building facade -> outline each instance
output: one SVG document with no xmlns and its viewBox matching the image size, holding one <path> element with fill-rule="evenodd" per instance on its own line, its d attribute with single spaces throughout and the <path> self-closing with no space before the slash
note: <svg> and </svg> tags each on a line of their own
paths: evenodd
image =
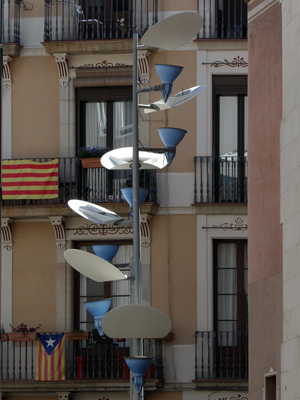
<svg viewBox="0 0 300 400">
<path fill-rule="evenodd" d="M 183 70 L 173 85 L 172 95 L 201 84 L 207 88 L 195 98 L 175 108 L 149 113 L 139 107 L 139 134 L 141 147 L 163 148 L 158 132 L 160 127 L 176 127 L 187 131 L 170 166 L 158 172 L 141 172 L 140 183 L 151 190 L 141 206 L 141 251 L 143 304 L 156 307 L 170 317 L 173 328 L 167 338 L 144 340 L 144 352 L 155 358 L 148 372 L 144 394 L 146 398 L 189 400 L 248 399 L 248 209 L 248 131 L 248 84 L 247 6 L 245 2 L 196 0 L 176 1 L 34 0 L 30 2 L 4 1 L 4 35 L 2 95 L 2 157 L 4 165 L 11 165 L 10 161 L 55 162 L 58 170 L 58 194 L 52 199 L 2 196 L 1 322 L 4 334 L 23 322 L 30 326 L 42 325 L 40 333 L 71 333 L 74 329 L 88 332 L 88 338 L 77 340 L 65 338 L 65 380 L 37 381 L 37 341 L 1 341 L 1 396 L 16 400 L 26 395 L 35 395 L 43 399 L 129 399 L 129 377 L 123 358 L 130 353 L 127 338 L 111 339 L 97 335 L 92 317 L 85 309 L 84 302 L 111 297 L 113 308 L 130 303 L 130 286 L 127 282 L 98 284 L 79 274 L 65 261 L 64 251 L 73 248 L 93 253 L 96 245 L 113 244 L 121 246 L 113 261 L 125 274 L 132 257 L 133 232 L 131 227 L 112 227 L 95 224 L 78 216 L 68 206 L 67 201 L 75 198 L 98 204 L 128 219 L 129 207 L 120 193 L 120 188 L 133 185 L 131 172 L 108 171 L 103 168 L 83 168 L 78 156 L 79 148 L 96 146 L 112 149 L 132 146 L 132 32 L 135 28 L 141 37 L 156 22 L 176 13 L 189 11 L 203 15 L 203 26 L 195 38 L 175 51 L 165 51 L 150 47 L 139 51 L 139 81 L 142 88 L 160 84 L 155 68 L 156 64 L 181 65 Z M 140 93 L 139 104 L 149 104 L 162 98 L 161 92 Z"/>
</svg>

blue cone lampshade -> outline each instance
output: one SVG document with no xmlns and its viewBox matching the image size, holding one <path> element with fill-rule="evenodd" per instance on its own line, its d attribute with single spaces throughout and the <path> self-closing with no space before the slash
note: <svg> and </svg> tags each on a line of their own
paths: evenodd
<svg viewBox="0 0 300 400">
<path fill-rule="evenodd" d="M 158 75 L 162 82 L 165 86 L 161 91 L 163 96 L 164 103 L 168 100 L 169 96 L 171 93 L 174 80 L 178 77 L 181 72 L 183 68 L 183 67 L 179 66 L 160 64 L 156 64 L 155 67 Z"/>
<path fill-rule="evenodd" d="M 133 381 L 138 394 L 139 393 L 140 393 L 142 388 L 144 385 L 146 380 L 145 378 L 145 374 L 147 370 L 150 366 L 154 358 L 150 357 L 145 357 L 141 356 L 139 357 L 129 357 L 125 358 L 125 361 L 130 370 L 133 372 L 134 376 Z"/>
<path fill-rule="evenodd" d="M 110 263 L 117 253 L 119 249 L 119 245 L 112 245 L 108 244 L 106 245 L 96 245 L 92 246 L 94 253 L 99 257 L 109 262 Z"/>
<path fill-rule="evenodd" d="M 133 188 L 122 188 L 121 191 L 123 196 L 131 208 L 133 205 Z M 139 188 L 139 203 L 141 204 L 145 199 L 148 193 L 148 189 L 146 188 Z"/>
<path fill-rule="evenodd" d="M 176 147 L 181 141 L 185 135 L 187 131 L 183 129 L 176 128 L 162 127 L 164 128 L 159 128 L 158 130 L 160 137 L 164 144 L 166 148 L 176 148 Z M 175 156 L 176 152 L 165 152 L 166 157 L 169 165 L 170 165 L 173 160 Z"/>
<path fill-rule="evenodd" d="M 94 319 L 95 326 L 100 336 L 104 335 L 103 331 L 101 327 L 101 321 L 104 316 L 108 311 L 111 305 L 111 299 L 106 299 L 98 301 L 92 302 L 83 303 L 88 311 L 93 315 Z"/>
</svg>

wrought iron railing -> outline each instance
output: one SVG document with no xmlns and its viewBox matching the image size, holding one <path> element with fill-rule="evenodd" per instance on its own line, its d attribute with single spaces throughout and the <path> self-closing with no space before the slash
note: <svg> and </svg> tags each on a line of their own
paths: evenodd
<svg viewBox="0 0 300 400">
<path fill-rule="evenodd" d="M 118 171 L 110 171 L 104 168 L 83 168 L 80 160 L 76 157 L 66 157 L 64 158 L 58 158 L 59 162 L 58 191 L 58 197 L 53 199 L 12 200 L 3 200 L 3 206 L 22 205 L 36 205 L 59 204 L 65 204 L 71 199 L 79 199 L 94 203 L 121 203 L 126 202 L 121 194 L 120 189 L 132 185 L 132 170 Z M 155 170 L 141 170 L 140 175 L 140 187 L 146 187 L 149 191 L 145 201 L 148 202 L 156 202 L 156 174 Z M 35 158 L 30 161 L 43 162 L 53 160 L 52 158 Z"/>
<path fill-rule="evenodd" d="M 127 340 L 123 339 L 112 339 L 100 336 L 97 332 L 91 331 L 88 340 L 65 340 L 65 376 L 66 380 L 79 380 L 83 379 L 88 380 L 115 379 L 129 379 L 129 370 L 124 361 L 124 357 L 129 356 L 129 344 Z M 32 381 L 36 380 L 37 374 L 37 347 L 35 341 L 19 341 L 21 342 L 0 341 L 0 373 L 1 381 L 9 380 L 28 381 Z M 162 340 L 158 339 L 144 339 L 144 354 L 153 357 L 153 362 L 146 375 L 147 379 L 163 379 L 162 350 Z"/>
<path fill-rule="evenodd" d="M 240 157 L 234 156 L 230 157 L 196 156 L 194 159 L 195 174 L 194 179 L 194 203 L 247 203 L 248 198 L 247 193 L 247 186 L 248 164 L 247 157 Z"/>
<path fill-rule="evenodd" d="M 231 332 L 197 331 L 195 334 L 195 379 L 248 379 L 248 331 Z"/>
<path fill-rule="evenodd" d="M 141 36 L 147 29 L 158 21 L 158 0 L 44 0 L 45 8 L 44 37 L 44 42 L 55 41 L 75 40 L 112 39 L 131 38 L 134 26 Z"/>
<path fill-rule="evenodd" d="M 13 43 L 20 44 L 20 14 L 21 0 L 3 0 L 3 43 Z"/>
<path fill-rule="evenodd" d="M 247 14 L 247 5 L 244 1 L 238 0 L 197 0 L 197 7 L 198 11 L 203 17 L 203 27 L 198 35 L 198 39 L 245 39 L 248 37 Z"/>
</svg>

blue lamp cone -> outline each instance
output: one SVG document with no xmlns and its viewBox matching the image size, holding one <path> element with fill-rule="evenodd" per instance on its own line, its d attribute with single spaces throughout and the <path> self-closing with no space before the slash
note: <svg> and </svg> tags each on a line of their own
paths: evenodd
<svg viewBox="0 0 300 400">
<path fill-rule="evenodd" d="M 101 336 L 105 335 L 101 327 L 101 323 L 102 319 L 104 316 L 108 311 L 111 305 L 111 299 L 105 299 L 100 301 L 92 302 L 88 302 L 84 303 L 85 306 L 87 310 L 91 313 L 94 318 L 95 327 L 99 333 L 100 337 Z"/>
<path fill-rule="evenodd" d="M 133 381 L 138 394 L 139 393 L 140 393 L 144 385 L 146 380 L 145 378 L 145 374 L 147 370 L 150 366 L 154 358 L 150 357 L 145 357 L 141 356 L 139 357 L 129 357 L 125 358 L 125 361 L 130 370 L 133 372 L 134 376 Z"/>
<path fill-rule="evenodd" d="M 117 245 L 112 245 L 108 244 L 106 245 L 93 245 L 92 247 L 95 254 L 99 257 L 111 263 L 112 259 L 114 258 L 117 253 L 119 249 L 119 246 Z"/>
<path fill-rule="evenodd" d="M 123 196 L 129 205 L 131 210 L 132 210 L 133 205 L 133 188 L 122 188 L 121 191 Z M 148 193 L 148 189 L 146 188 L 139 188 L 139 202 L 140 206 L 141 204 L 145 199 L 146 198 Z M 130 213 L 133 218 L 133 214 L 132 211 Z"/>
<path fill-rule="evenodd" d="M 183 129 L 178 128 L 162 127 L 164 128 L 159 128 L 158 130 L 160 137 L 164 144 L 166 148 L 176 148 L 177 145 L 181 142 L 187 131 Z M 166 151 L 165 153 L 169 166 L 173 160 L 175 156 L 176 152 L 168 152 Z"/>
<path fill-rule="evenodd" d="M 174 80 L 178 77 L 181 72 L 183 68 L 183 67 L 179 66 L 160 64 L 156 64 L 155 67 L 158 75 L 164 85 L 165 85 L 164 89 L 161 90 L 163 97 L 164 102 L 167 102 L 168 98 L 172 91 L 172 88 Z"/>
</svg>

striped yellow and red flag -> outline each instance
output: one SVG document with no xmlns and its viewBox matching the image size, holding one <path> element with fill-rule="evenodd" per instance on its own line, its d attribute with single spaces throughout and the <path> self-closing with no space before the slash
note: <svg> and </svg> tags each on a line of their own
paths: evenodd
<svg viewBox="0 0 300 400">
<path fill-rule="evenodd" d="M 52 381 L 65 380 L 65 336 L 64 332 L 59 334 L 39 334 L 37 344 L 37 367 L 36 380 L 43 381 Z"/>
<path fill-rule="evenodd" d="M 58 159 L 46 162 L 36 162 L 28 160 L 6 160 L 2 161 L 2 175 L 3 199 L 49 199 L 58 197 Z"/>
</svg>

